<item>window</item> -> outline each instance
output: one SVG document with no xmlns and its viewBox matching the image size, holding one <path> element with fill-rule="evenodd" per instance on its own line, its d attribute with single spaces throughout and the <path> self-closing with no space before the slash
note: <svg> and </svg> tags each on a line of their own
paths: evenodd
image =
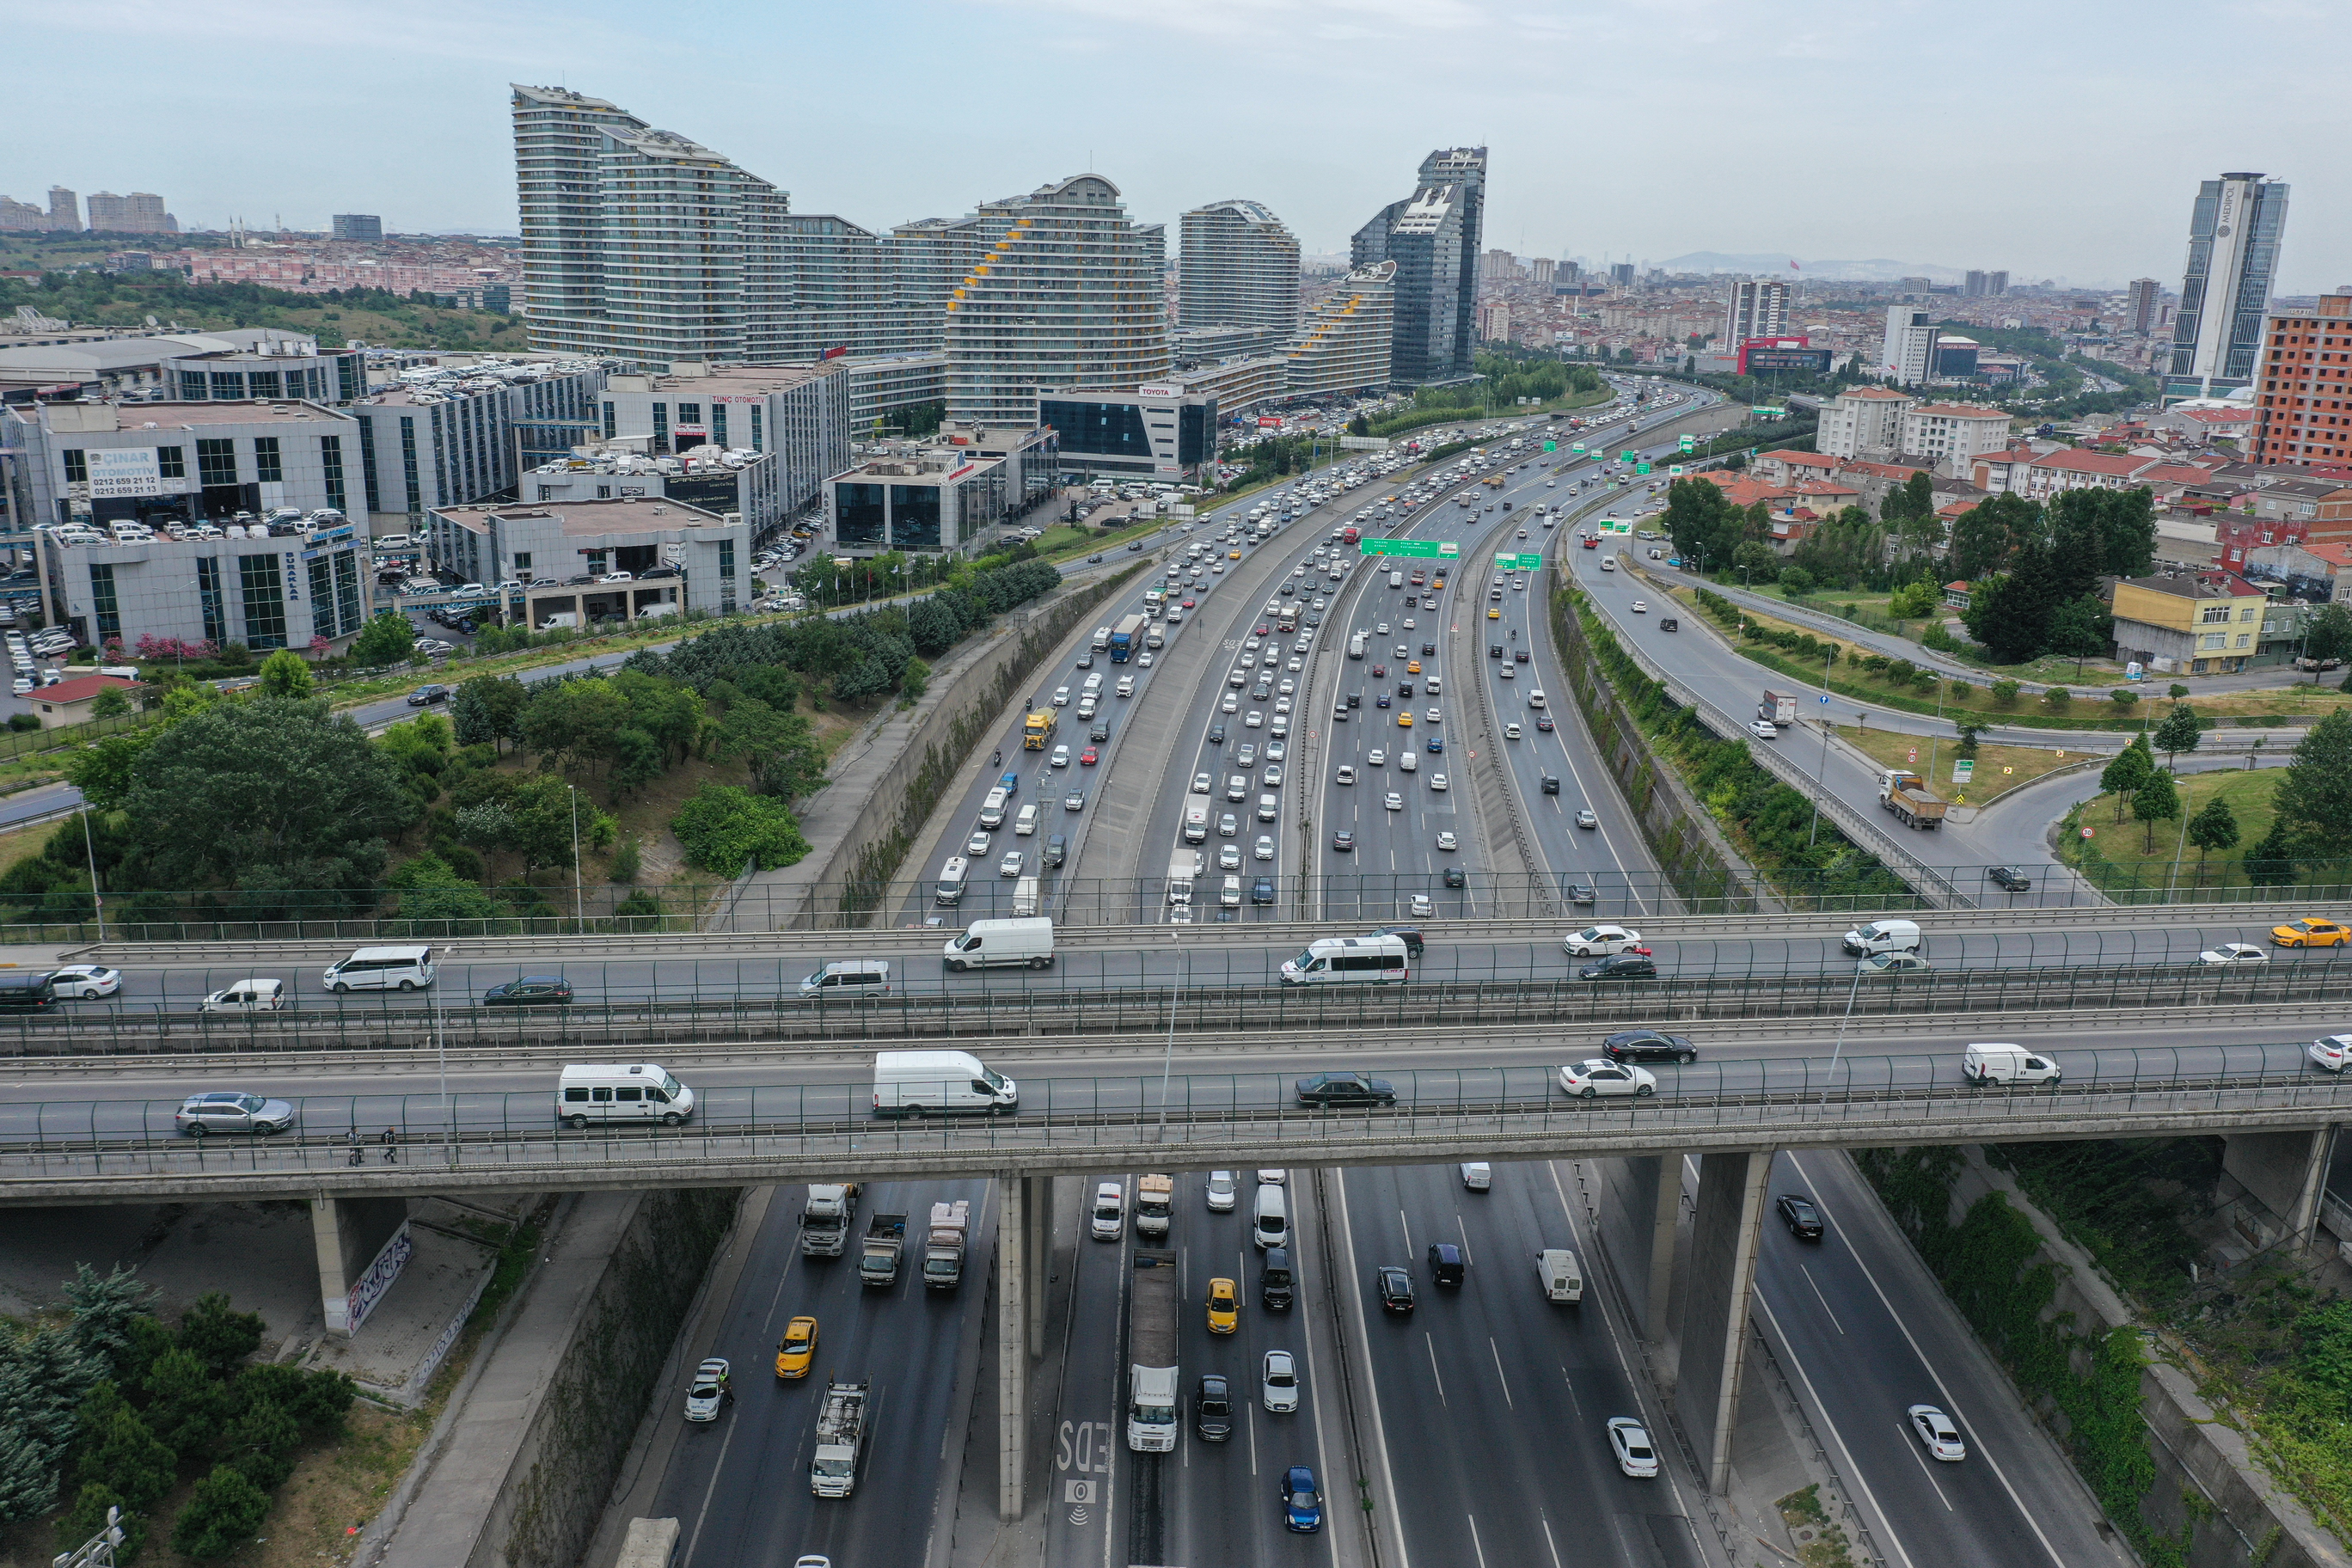
<svg viewBox="0 0 2352 1568">
<path fill-rule="evenodd" d="M 101 640 L 119 638 L 121 630 L 113 566 L 110 563 L 93 563 L 89 570 L 97 629 Z"/>
<path fill-rule="evenodd" d="M 286 647 L 286 616 L 279 559 L 275 553 L 239 555 L 238 560 L 247 647 L 255 649 L 274 649 Z"/>
<path fill-rule="evenodd" d="M 513 557 L 513 570 L 517 575 L 531 571 L 533 558 L 531 552 L 516 552 Z"/>
<path fill-rule="evenodd" d="M 722 580 L 732 580 L 736 575 L 735 544 L 732 540 L 722 540 L 719 543 L 719 575 Z"/>
<path fill-rule="evenodd" d="M 363 491 L 366 507 L 371 513 L 381 510 L 375 453 L 373 448 L 372 421 L 366 415 L 358 415 L 360 447 L 362 466 Z"/>
<path fill-rule="evenodd" d="M 412 516 L 420 515 L 425 508 L 419 489 L 415 423 L 412 416 L 403 416 L 400 419 L 400 437 L 407 511 Z"/>
<path fill-rule="evenodd" d="M 2241 633 L 2236 637 L 2235 645 L 2237 648 L 2243 649 L 2250 647 L 2252 639 L 2252 634 Z"/>
<path fill-rule="evenodd" d="M 2256 617 L 2256 609 L 2251 605 L 2241 609 L 2237 619 L 2242 623 L 2252 623 Z"/>
<path fill-rule="evenodd" d="M 362 621 L 359 556 L 357 551 L 341 551 L 335 554 L 335 603 L 338 629 L 333 635 L 347 636 L 357 632 Z M 320 613 L 320 606 L 314 605 L 314 621 Z"/>
<path fill-rule="evenodd" d="M 713 404 L 711 415 L 710 437 L 712 441 L 722 447 L 728 445 L 728 409 L 725 404 Z"/>
<path fill-rule="evenodd" d="M 166 479 L 185 479 L 184 447 L 174 446 L 156 447 L 159 477 Z"/>
<path fill-rule="evenodd" d="M 253 440 L 257 468 L 257 479 L 262 482 L 283 482 L 283 473 L 278 437 L 259 436 Z"/>
<path fill-rule="evenodd" d="M 211 396 L 213 400 L 242 400 L 245 396 L 245 377 L 242 373 L 224 372 L 211 372 Z"/>
<path fill-rule="evenodd" d="M 835 485 L 835 501 L 836 542 L 842 544 L 880 544 L 884 542 L 886 486 L 873 483 L 842 483 Z"/>
<path fill-rule="evenodd" d="M 603 437 L 609 441 L 616 436 L 616 419 L 614 405 L 607 400 L 603 405 Z"/>
<path fill-rule="evenodd" d="M 88 475 L 85 452 L 81 449 L 66 449 L 61 452 L 66 480 L 68 484 L 87 482 Z"/>
<path fill-rule="evenodd" d="M 330 507 L 340 511 L 346 508 L 346 490 L 341 437 L 339 434 L 319 437 L 327 502 Z"/>
<path fill-rule="evenodd" d="M 2227 647 L 2228 633 L 2211 633 L 2201 635 L 2198 640 L 2198 646 L 2200 650 L 2218 650 Z"/>
<path fill-rule="evenodd" d="M 667 453 L 670 446 L 669 431 L 668 405 L 663 402 L 656 402 L 651 405 L 653 429 L 653 450 Z"/>
<path fill-rule="evenodd" d="M 335 601 L 333 586 L 333 558 L 322 555 L 306 563 L 314 635 L 335 637 Z"/>
<path fill-rule="evenodd" d="M 196 562 L 200 602 L 202 608 L 205 638 L 217 647 L 227 640 L 222 598 L 219 563 L 216 557 L 201 557 Z"/>
<path fill-rule="evenodd" d="M 238 484 L 234 440 L 224 438 L 200 438 L 197 442 L 200 483 L 206 487 Z"/>
<path fill-rule="evenodd" d="M 762 432 L 762 407 L 757 404 L 751 405 L 751 447 L 756 451 L 764 450 Z"/>
<path fill-rule="evenodd" d="M 206 374 L 202 372 L 182 372 L 177 378 L 180 398 L 184 401 L 203 401 L 208 398 Z"/>
<path fill-rule="evenodd" d="M 2203 624 L 2226 623 L 2230 618 L 2230 609 L 2226 605 L 2210 605 L 2200 608 L 2200 622 Z"/>
<path fill-rule="evenodd" d="M 280 397 L 281 376 L 278 372 L 253 372 L 247 375 L 248 395 L 251 398 L 274 400 Z"/>
</svg>

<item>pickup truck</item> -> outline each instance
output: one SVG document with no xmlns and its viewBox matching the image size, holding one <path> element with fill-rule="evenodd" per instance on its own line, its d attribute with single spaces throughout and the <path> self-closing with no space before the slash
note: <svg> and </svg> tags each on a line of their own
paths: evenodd
<svg viewBox="0 0 2352 1568">
<path fill-rule="evenodd" d="M 964 1264 L 970 1206 L 968 1199 L 934 1203 L 931 1207 L 924 1257 L 923 1278 L 926 1289 L 950 1290 L 959 1289 Z"/>
<path fill-rule="evenodd" d="M 866 1436 L 871 1382 L 853 1384 L 832 1380 L 828 1384 L 819 1413 L 810 1473 L 813 1495 L 822 1498 L 847 1498 L 854 1494 L 857 1468 Z"/>
<path fill-rule="evenodd" d="M 869 1287 L 890 1287 L 896 1282 L 903 1251 L 907 1215 L 877 1213 L 869 1221 L 859 1265 L 860 1279 Z"/>
</svg>

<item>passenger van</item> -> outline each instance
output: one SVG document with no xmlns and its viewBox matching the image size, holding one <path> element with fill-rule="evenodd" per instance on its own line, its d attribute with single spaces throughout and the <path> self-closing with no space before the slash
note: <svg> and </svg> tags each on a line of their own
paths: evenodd
<svg viewBox="0 0 2352 1568">
<path fill-rule="evenodd" d="M 327 969 L 321 977 L 326 990 L 341 994 L 354 989 L 397 989 L 404 992 L 433 984 L 436 972 L 431 961 L 431 948 L 425 945 L 362 947 L 349 957 Z"/>
<path fill-rule="evenodd" d="M 1909 919 L 1885 918 L 1864 924 L 1845 933 L 1842 944 L 1845 952 L 1860 957 L 1892 952 L 1925 953 L 1924 942 L 1919 926 Z"/>
<path fill-rule="evenodd" d="M 976 1056 L 959 1050 L 879 1051 L 877 1056 L 873 1107 L 875 1116 L 919 1116 L 934 1111 L 1010 1111 L 1018 1108 L 1017 1084 L 986 1068 Z"/>
<path fill-rule="evenodd" d="M 887 961 L 872 960 L 832 961 L 799 983 L 799 991 L 802 997 L 835 1001 L 845 1001 L 887 994 L 889 989 L 889 965 Z"/>
<path fill-rule="evenodd" d="M 1014 826 L 1014 834 L 1019 837 L 1034 836 L 1037 828 L 1039 817 L 1039 805 L 1033 802 L 1023 805 L 1016 816 Z"/>
<path fill-rule="evenodd" d="M 992 832 L 1003 825 L 1010 793 L 999 785 L 991 789 L 985 797 L 978 817 L 979 826 Z"/>
<path fill-rule="evenodd" d="M 1054 963 L 1054 925 L 1050 918 L 1023 917 L 1008 919 L 982 919 L 971 923 L 964 933 L 944 944 L 941 954 L 948 969 L 957 971 L 992 966 L 1022 966 L 1043 970 Z"/>
<path fill-rule="evenodd" d="M 1394 935 L 1371 935 L 1358 937 L 1316 939 L 1297 957 L 1284 962 L 1280 978 L 1288 984 L 1364 983 L 1402 983 L 1408 979 L 1408 955 L 1404 938 Z"/>
<path fill-rule="evenodd" d="M 593 1122 L 678 1126 L 693 1114 L 694 1092 L 656 1064 L 596 1065 L 567 1065 L 562 1071 L 556 1106 L 557 1119 L 574 1131 L 583 1130 Z"/>
<path fill-rule="evenodd" d="M 2063 1080 L 2063 1072 L 2055 1062 L 2020 1045 L 2005 1043 L 1969 1044 L 1963 1058 L 1963 1077 L 1977 1085 L 2042 1083 L 2057 1084 Z"/>
<path fill-rule="evenodd" d="M 1252 1231 L 1254 1244 L 1262 1251 L 1273 1248 L 1287 1248 L 1290 1244 L 1286 1185 L 1262 1184 L 1256 1188 Z"/>
<path fill-rule="evenodd" d="M 952 907 L 959 904 L 965 889 L 969 861 L 964 856 L 953 856 L 945 862 L 935 889 L 935 903 L 940 906 Z"/>
</svg>

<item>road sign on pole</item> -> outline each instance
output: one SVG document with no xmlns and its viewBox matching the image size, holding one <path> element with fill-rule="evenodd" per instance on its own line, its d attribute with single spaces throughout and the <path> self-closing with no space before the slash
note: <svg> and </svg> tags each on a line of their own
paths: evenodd
<svg viewBox="0 0 2352 1568">
<path fill-rule="evenodd" d="M 1383 555 L 1433 557 L 1448 552 L 1442 542 L 1432 540 L 1397 539 L 1364 539 L 1360 542 L 1360 553 L 1366 556 Z"/>
</svg>

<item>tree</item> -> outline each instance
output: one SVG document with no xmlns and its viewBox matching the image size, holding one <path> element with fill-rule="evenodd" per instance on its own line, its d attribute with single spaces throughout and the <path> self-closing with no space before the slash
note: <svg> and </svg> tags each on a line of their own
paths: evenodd
<svg viewBox="0 0 2352 1568">
<path fill-rule="evenodd" d="M 743 759 L 750 763 L 754 787 L 759 794 L 790 801 L 811 795 L 825 782 L 823 753 L 813 740 L 810 721 L 797 715 L 780 713 L 764 702 L 747 698 L 730 707 L 719 728 L 719 755 L 725 760 Z"/>
<path fill-rule="evenodd" d="M 2284 819 L 2275 820 L 2269 833 L 2243 856 L 2243 868 L 2249 883 L 2255 886 L 2291 886 L 2297 879 L 2297 864 L 2292 834 Z"/>
<path fill-rule="evenodd" d="M 56 1505 L 58 1463 L 79 1429 L 79 1411 L 104 1368 L 100 1358 L 86 1353 L 64 1327 L 51 1324 L 21 1335 L 0 1332 L 0 1522 L 37 1516 Z"/>
<path fill-rule="evenodd" d="M 2101 792 L 2115 795 L 2115 821 L 2118 826 L 2122 823 L 2127 799 L 2136 794 L 2155 769 L 2151 754 L 2147 748 L 2147 738 L 2144 734 L 2137 737 L 2105 767 L 2100 777 Z"/>
<path fill-rule="evenodd" d="M 1924 578 L 1897 587 L 1891 596 L 1889 609 L 1892 616 L 1898 619 L 1916 619 L 1931 616 L 1941 601 L 1941 589 L 1931 580 Z"/>
<path fill-rule="evenodd" d="M 128 693 L 120 687 L 107 687 L 100 689 L 92 701 L 91 713 L 94 718 L 102 719 L 121 717 L 129 714 L 133 709 Z"/>
<path fill-rule="evenodd" d="M 61 1287 L 71 1314 L 72 1331 L 78 1343 L 87 1352 L 102 1360 L 110 1376 L 121 1377 L 131 1344 L 130 1323 L 148 1310 L 159 1292 L 141 1282 L 134 1271 L 119 1267 L 100 1277 L 87 1262 L 77 1264 L 76 1278 Z"/>
<path fill-rule="evenodd" d="M 278 649 L 263 661 L 258 672 L 259 688 L 266 695 L 294 700 L 307 700 L 313 695 L 315 684 L 313 672 L 308 661 L 291 649 Z"/>
<path fill-rule="evenodd" d="M 2188 840 L 2200 850 L 2200 872 L 2210 851 L 2231 849 L 2240 842 L 2240 827 L 2226 798 L 2217 794 L 2208 804 L 2189 820 L 2186 829 Z"/>
<path fill-rule="evenodd" d="M 182 1554 L 201 1560 L 225 1557 L 252 1540 L 268 1512 L 270 1500 L 267 1493 L 236 1469 L 222 1464 L 196 1484 L 174 1528 L 171 1543 Z"/>
<path fill-rule="evenodd" d="M 1972 759 L 1978 755 L 1981 733 L 1990 726 L 1987 721 L 1972 717 L 1963 717 L 1956 721 L 1958 735 L 1957 754 L 1961 757 Z"/>
<path fill-rule="evenodd" d="M 2315 660 L 2342 659 L 2352 656 L 2352 606 L 2331 602 L 2310 612 L 2305 629 L 2305 656 Z"/>
<path fill-rule="evenodd" d="M 520 742 L 520 715 L 529 700 L 529 689 L 519 679 L 478 676 L 460 684 L 452 699 L 450 714 L 456 739 L 461 747 L 488 742 L 497 750 L 506 743 Z"/>
<path fill-rule="evenodd" d="M 615 733 L 629 718 L 629 698 L 611 679 L 590 678 L 550 680 L 532 687 L 520 722 L 523 745 L 569 768 L 611 756 Z"/>
<path fill-rule="evenodd" d="M 272 1399 L 262 1397 L 251 1401 L 223 1435 L 223 1458 L 266 1493 L 282 1484 L 293 1469 L 292 1454 L 301 1441 L 301 1429 L 292 1416 Z"/>
<path fill-rule="evenodd" d="M 125 1404 L 110 1382 L 99 1384 L 86 1410 L 77 1475 L 83 1484 L 102 1483 L 119 1494 L 126 1509 L 144 1510 L 173 1489 L 177 1458 L 172 1447 L 160 1440 L 141 1415 Z"/>
<path fill-rule="evenodd" d="M 1793 565 L 1781 569 L 1778 577 L 1785 595 L 1793 598 L 1801 598 L 1813 591 L 1816 582 L 1813 573 L 1802 567 Z"/>
<path fill-rule="evenodd" d="M 2177 754 L 2182 752 L 2194 752 L 2200 743 L 2200 731 L 2197 716 L 2192 706 L 2184 702 L 2176 705 L 2155 731 L 2153 743 L 2168 752 L 2168 766 L 2177 765 Z"/>
<path fill-rule="evenodd" d="M 1664 525 L 1678 553 L 1686 560 L 1704 559 L 1719 568 L 1733 560 L 1736 549 L 1745 536 L 1742 512 L 1726 500 L 1721 487 L 1706 478 L 1675 479 L 1669 483 Z"/>
<path fill-rule="evenodd" d="M 2279 825 L 2284 829 L 2298 858 L 2337 860 L 2352 842 L 2352 716 L 2340 710 L 2323 718 L 2296 746 L 2293 760 L 2276 786 L 2273 797 Z"/>
<path fill-rule="evenodd" d="M 1772 583 L 1779 575 L 1781 569 L 1780 559 L 1768 544 L 1756 541 L 1744 541 L 1734 549 L 1731 565 L 1742 573 L 1744 581 L 1750 583 Z"/>
<path fill-rule="evenodd" d="M 729 785 L 705 784 L 671 822 L 671 829 L 687 850 L 689 863 L 730 879 L 751 868 L 768 869 L 795 863 L 810 850 L 794 816 L 782 802 Z"/>
<path fill-rule="evenodd" d="M 2078 658 L 2078 678 L 2084 658 L 2104 656 L 2113 644 L 2112 618 L 2102 601 L 2091 593 L 2060 602 L 2051 614 L 2047 626 L 2047 648 L 2052 652 Z"/>
<path fill-rule="evenodd" d="M 2171 774 L 2157 770 L 2142 783 L 2132 797 L 2133 818 L 2147 825 L 2144 852 L 2153 852 L 2153 832 L 2156 822 L 2175 820 L 2180 814 L 2179 795 Z"/>
<path fill-rule="evenodd" d="M 260 1313 L 235 1311 L 226 1292 L 204 1293 L 184 1315 L 177 1334 L 179 1343 L 203 1359 L 215 1376 L 226 1377 L 258 1348 L 266 1328 Z"/>
<path fill-rule="evenodd" d="M 417 632 L 405 616 L 394 611 L 385 610 L 375 615 L 361 629 L 349 648 L 352 661 L 362 667 L 392 666 L 405 662 L 413 656 Z"/>
<path fill-rule="evenodd" d="M 183 1457 L 209 1450 L 231 1412 L 226 1391 L 206 1365 L 200 1354 L 175 1345 L 156 1357 L 142 1383 L 149 1400 L 143 1415 L 157 1436 Z"/>
</svg>

